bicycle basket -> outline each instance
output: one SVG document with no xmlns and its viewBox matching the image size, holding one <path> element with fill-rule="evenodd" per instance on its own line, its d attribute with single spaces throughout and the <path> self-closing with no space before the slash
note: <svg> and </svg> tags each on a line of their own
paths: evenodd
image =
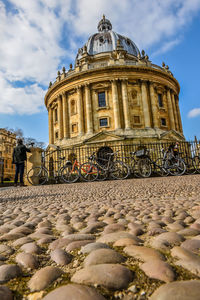
<svg viewBox="0 0 200 300">
<path fill-rule="evenodd" d="M 136 151 L 135 155 L 137 156 L 135 157 L 142 157 L 146 155 L 146 150 L 145 149 L 141 149 L 141 150 Z"/>
</svg>

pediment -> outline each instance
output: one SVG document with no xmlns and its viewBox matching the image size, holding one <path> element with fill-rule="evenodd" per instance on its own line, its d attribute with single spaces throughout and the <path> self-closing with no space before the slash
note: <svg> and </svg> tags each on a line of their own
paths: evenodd
<svg viewBox="0 0 200 300">
<path fill-rule="evenodd" d="M 96 84 L 92 86 L 92 89 L 96 90 L 101 89 L 109 88 L 109 84 L 107 83 L 98 83 L 100 84 Z"/>
<path fill-rule="evenodd" d="M 84 144 L 96 143 L 100 142 L 113 141 L 119 141 L 124 140 L 124 137 L 123 137 L 119 135 L 114 134 L 105 132 L 106 131 L 101 131 L 103 132 L 100 132 L 93 136 L 85 140 L 84 139 Z"/>
<path fill-rule="evenodd" d="M 178 140 L 176 139 L 181 140 L 185 140 L 183 135 L 182 135 L 178 132 L 174 130 L 169 130 L 171 131 L 166 131 L 160 135 L 160 139 L 164 139 L 162 138 L 169 140 Z"/>
</svg>

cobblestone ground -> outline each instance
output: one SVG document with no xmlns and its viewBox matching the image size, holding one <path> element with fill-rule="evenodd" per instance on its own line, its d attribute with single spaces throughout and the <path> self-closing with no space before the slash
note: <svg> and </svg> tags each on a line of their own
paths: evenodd
<svg viewBox="0 0 200 300">
<path fill-rule="evenodd" d="M 90 300 L 119 299 L 128 300 L 132 299 L 173 300 L 200 299 L 200 179 L 199 175 L 190 176 L 142 179 L 130 179 L 123 181 L 112 181 L 88 183 L 65 184 L 36 187 L 21 187 L 0 190 L 0 300 L 18 299 L 37 300 L 41 299 L 52 300 Z"/>
</svg>

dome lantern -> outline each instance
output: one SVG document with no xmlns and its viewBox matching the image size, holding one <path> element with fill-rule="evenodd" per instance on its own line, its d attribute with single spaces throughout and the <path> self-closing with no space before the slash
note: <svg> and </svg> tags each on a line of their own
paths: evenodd
<svg viewBox="0 0 200 300">
<path fill-rule="evenodd" d="M 107 19 L 106 20 L 105 15 L 103 15 L 103 17 L 99 23 L 97 28 L 99 32 L 108 32 L 106 31 L 112 30 L 112 26 L 111 22 Z"/>
</svg>

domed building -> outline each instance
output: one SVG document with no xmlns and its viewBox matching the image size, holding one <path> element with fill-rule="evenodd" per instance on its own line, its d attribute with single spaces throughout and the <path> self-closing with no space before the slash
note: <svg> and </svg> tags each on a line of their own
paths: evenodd
<svg viewBox="0 0 200 300">
<path fill-rule="evenodd" d="M 45 104 L 48 110 L 49 118 L 49 143 L 65 147 L 79 145 L 93 145 L 107 143 L 119 143 L 123 144 L 153 142 L 172 140 L 184 140 L 179 105 L 179 95 L 180 87 L 178 82 L 165 64 L 160 67 L 152 63 L 144 51 L 140 52 L 135 43 L 128 38 L 113 31 L 111 22 L 103 16 L 98 25 L 98 33 L 91 35 L 83 47 L 79 49 L 75 60 L 74 69 L 71 64 L 67 72 L 63 66 L 62 72 L 58 71 L 58 75 L 54 83 L 50 83 L 49 88 L 45 96 Z"/>
</svg>

